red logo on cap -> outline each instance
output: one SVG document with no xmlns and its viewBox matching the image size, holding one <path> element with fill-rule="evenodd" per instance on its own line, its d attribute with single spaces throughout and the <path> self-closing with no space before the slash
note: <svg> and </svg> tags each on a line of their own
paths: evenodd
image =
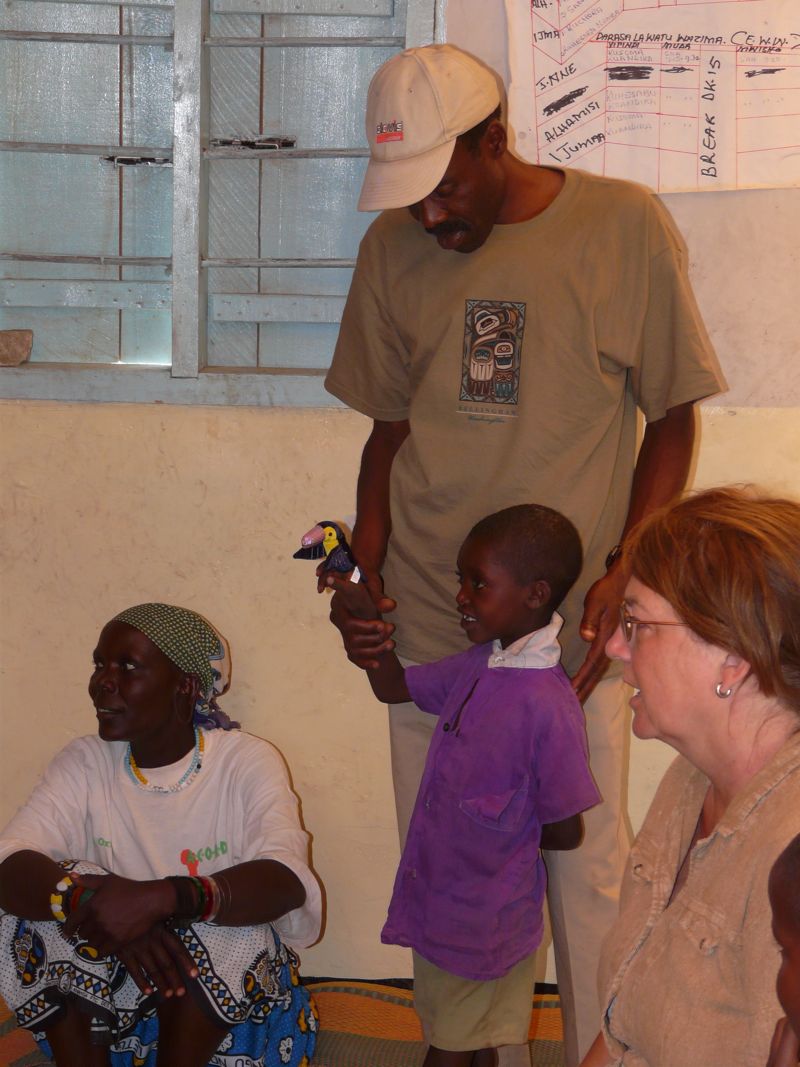
<svg viewBox="0 0 800 1067">
<path fill-rule="evenodd" d="M 378 123 L 376 127 L 376 143 L 382 143 L 392 141 L 402 141 L 404 137 L 402 120 L 394 120 L 384 123 Z"/>
</svg>

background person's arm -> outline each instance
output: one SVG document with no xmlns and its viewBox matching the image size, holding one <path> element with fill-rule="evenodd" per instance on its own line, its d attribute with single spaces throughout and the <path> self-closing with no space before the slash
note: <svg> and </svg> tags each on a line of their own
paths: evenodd
<svg viewBox="0 0 800 1067">
<path fill-rule="evenodd" d="M 800 1042 L 787 1018 L 783 1017 L 776 1024 L 771 1044 L 769 1056 L 766 1067 L 796 1067 L 800 1058 Z"/>
<path fill-rule="evenodd" d="M 669 408 L 663 418 L 647 424 L 635 466 L 630 503 L 620 541 L 647 515 L 673 500 L 685 487 L 693 451 L 696 419 L 693 402 Z M 618 624 L 619 608 L 629 576 L 619 558 L 602 578 L 591 586 L 586 596 L 580 630 L 582 638 L 591 643 L 585 661 L 573 679 L 573 686 L 583 703 L 606 671 L 609 662 L 605 654 L 605 645 Z"/>
<path fill-rule="evenodd" d="M 543 825 L 542 829 L 540 847 L 546 850 L 573 850 L 579 846 L 583 838 L 583 820 L 579 814 L 556 822 Z"/>
</svg>

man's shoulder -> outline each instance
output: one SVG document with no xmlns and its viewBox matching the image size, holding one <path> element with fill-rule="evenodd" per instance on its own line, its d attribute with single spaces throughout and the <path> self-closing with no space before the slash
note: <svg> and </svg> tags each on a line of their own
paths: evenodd
<svg viewBox="0 0 800 1067">
<path fill-rule="evenodd" d="M 666 249 L 683 249 L 683 243 L 676 225 L 658 196 L 649 187 L 631 181 L 597 175 L 578 170 L 567 171 L 569 175 L 567 189 L 571 191 L 564 218 L 569 220 L 572 233 L 576 230 L 586 242 L 593 236 L 600 241 L 613 240 L 632 252 L 638 248 L 642 254 L 653 256 Z"/>
<path fill-rule="evenodd" d="M 576 199 L 580 206 L 592 205 L 603 211 L 614 210 L 629 212 L 646 212 L 652 209 L 656 198 L 653 190 L 644 185 L 631 181 L 594 174 L 576 169 L 570 172 L 572 179 L 576 186 Z"/>
</svg>

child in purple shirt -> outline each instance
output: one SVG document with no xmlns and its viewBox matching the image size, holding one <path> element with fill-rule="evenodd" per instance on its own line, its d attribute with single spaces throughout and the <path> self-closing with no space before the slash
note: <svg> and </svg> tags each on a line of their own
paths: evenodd
<svg viewBox="0 0 800 1067">
<path fill-rule="evenodd" d="M 539 848 L 576 848 L 582 834 L 580 813 L 601 800 L 589 771 L 583 712 L 560 662 L 557 634 L 562 622 L 555 610 L 581 571 L 582 555 L 579 536 L 571 523 L 555 510 L 532 504 L 507 508 L 480 521 L 469 533 L 459 552 L 456 604 L 464 631 L 474 648 L 431 664 L 404 668 L 392 650 L 385 651 L 367 672 L 376 697 L 391 704 L 410 700 L 439 718 L 430 747 L 381 940 L 410 947 L 414 950 L 415 1004 L 430 1046 L 423 1067 L 492 1067 L 498 1046 L 527 1042 L 533 982 L 533 958 L 541 939 L 546 875 Z M 324 583 L 336 589 L 331 616 L 342 631 L 348 653 L 357 650 L 347 619 L 377 617 L 366 588 L 327 575 Z"/>
</svg>

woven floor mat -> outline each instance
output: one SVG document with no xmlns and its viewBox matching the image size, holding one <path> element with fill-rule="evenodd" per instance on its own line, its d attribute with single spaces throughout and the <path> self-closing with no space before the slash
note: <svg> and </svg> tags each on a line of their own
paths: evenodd
<svg viewBox="0 0 800 1067">
<path fill-rule="evenodd" d="M 375 983 L 332 980 L 309 984 L 320 1014 L 320 1034 L 313 1062 L 314 1067 L 421 1067 L 425 1049 L 419 1022 L 413 1009 L 413 992 Z M 533 1067 L 563 1067 L 562 1025 L 558 996 L 553 994 L 535 994 L 529 1036 Z M 51 1062 L 42 1056 L 29 1033 L 16 1027 L 12 1015 L 0 1000 L 0 1067 L 52 1067 Z"/>
<path fill-rule="evenodd" d="M 320 1035 L 314 1058 L 315 1067 L 421 1067 L 425 1048 L 419 1021 L 413 1009 L 413 992 L 377 984 L 328 981 L 309 985 L 318 1007 L 320 1018 Z M 563 1067 L 563 1035 L 558 995 L 538 994 L 534 997 L 529 1038 L 533 1067 Z"/>
</svg>

